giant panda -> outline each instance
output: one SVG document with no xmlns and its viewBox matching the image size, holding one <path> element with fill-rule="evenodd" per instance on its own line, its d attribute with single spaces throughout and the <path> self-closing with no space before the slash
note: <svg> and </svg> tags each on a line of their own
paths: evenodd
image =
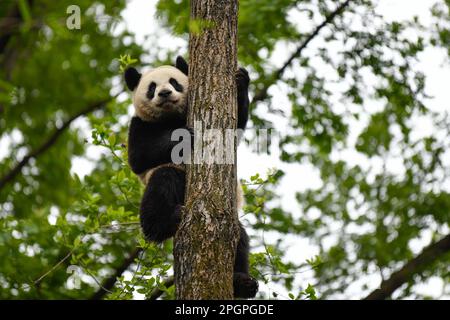
<svg viewBox="0 0 450 320">
<path fill-rule="evenodd" d="M 193 138 L 193 131 L 187 126 L 188 63 L 181 57 L 177 57 L 175 66 L 161 66 L 142 74 L 132 67 L 126 69 L 124 76 L 127 87 L 132 91 L 132 99 L 135 110 L 135 115 L 131 120 L 128 136 L 128 152 L 130 168 L 141 178 L 146 187 L 140 206 L 140 221 L 144 236 L 148 241 L 161 242 L 174 236 L 181 218 L 181 207 L 184 203 L 185 187 L 185 172 L 183 166 L 174 164 L 171 159 L 171 150 L 179 141 L 171 141 L 172 132 L 176 129 L 183 128 L 188 129 Z M 233 282 L 234 290 L 234 296 L 240 298 L 253 298 L 258 290 L 258 282 L 249 275 L 249 265 L 248 261 L 249 247 L 248 235 L 240 223 L 240 236 L 235 257 Z M 249 74 L 243 67 L 236 72 L 238 112 L 238 128 L 244 130 L 248 119 L 249 100 L 248 96 Z"/>
</svg>

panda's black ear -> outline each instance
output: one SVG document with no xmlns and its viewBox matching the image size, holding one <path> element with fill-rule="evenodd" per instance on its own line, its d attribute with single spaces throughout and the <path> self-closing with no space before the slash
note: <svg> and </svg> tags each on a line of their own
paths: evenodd
<svg viewBox="0 0 450 320">
<path fill-rule="evenodd" d="M 184 58 L 180 56 L 179 55 L 176 59 L 176 68 L 183 72 L 186 75 L 188 75 L 188 65 Z"/>
<path fill-rule="evenodd" d="M 131 67 L 130 67 L 125 70 L 124 76 L 127 87 L 132 91 L 137 87 L 141 78 L 141 75 L 135 68 Z"/>
</svg>

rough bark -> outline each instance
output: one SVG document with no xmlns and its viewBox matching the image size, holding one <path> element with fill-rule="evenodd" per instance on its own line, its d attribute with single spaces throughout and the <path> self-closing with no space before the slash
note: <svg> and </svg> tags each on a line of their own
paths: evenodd
<svg viewBox="0 0 450 320">
<path fill-rule="evenodd" d="M 201 164 L 187 165 L 186 199 L 181 222 L 175 238 L 174 256 L 175 260 L 175 282 L 177 299 L 233 299 L 232 276 L 235 252 L 239 231 L 236 204 L 236 166 L 232 164 Z M 194 122 L 200 121 L 203 133 L 207 129 L 235 129 L 237 120 L 237 108 L 235 74 L 237 67 L 237 23 L 238 1 L 200 0 L 191 0 L 191 18 L 197 25 L 206 26 L 200 31 L 191 31 L 189 45 L 189 107 L 188 124 L 194 128 Z M 196 138 L 199 142 L 199 132 L 195 132 Z M 236 147 L 234 144 L 234 161 Z"/>
</svg>

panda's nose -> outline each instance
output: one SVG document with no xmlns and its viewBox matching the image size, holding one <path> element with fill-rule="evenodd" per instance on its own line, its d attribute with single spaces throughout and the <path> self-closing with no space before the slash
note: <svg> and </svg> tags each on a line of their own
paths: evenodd
<svg viewBox="0 0 450 320">
<path fill-rule="evenodd" d="M 158 96 L 165 98 L 169 97 L 171 95 L 172 91 L 167 89 L 163 89 L 165 90 L 161 90 L 158 94 Z"/>
</svg>

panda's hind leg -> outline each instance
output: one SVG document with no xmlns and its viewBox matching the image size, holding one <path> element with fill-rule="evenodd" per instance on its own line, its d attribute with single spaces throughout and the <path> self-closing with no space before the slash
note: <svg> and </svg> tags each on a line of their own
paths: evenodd
<svg viewBox="0 0 450 320">
<path fill-rule="evenodd" d="M 249 264 L 248 260 L 249 250 L 249 241 L 248 236 L 245 230 L 240 223 L 240 236 L 236 252 L 234 269 L 233 280 L 234 293 L 234 297 L 241 298 L 254 298 L 258 290 L 258 282 L 254 278 L 249 275 Z"/>
<path fill-rule="evenodd" d="M 181 214 L 180 207 L 184 204 L 185 182 L 185 171 L 178 167 L 171 165 L 163 165 L 153 170 L 147 181 L 147 185 L 141 202 L 140 211 L 140 221 L 144 236 L 149 241 L 161 242 L 169 238 L 174 236 L 181 218 Z"/>
</svg>

